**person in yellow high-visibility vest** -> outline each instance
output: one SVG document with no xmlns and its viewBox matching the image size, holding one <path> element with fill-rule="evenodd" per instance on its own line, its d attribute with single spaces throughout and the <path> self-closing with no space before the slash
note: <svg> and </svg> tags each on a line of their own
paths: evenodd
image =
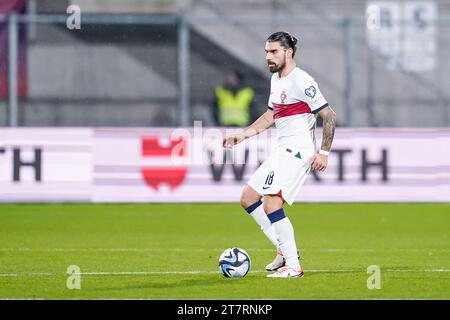
<svg viewBox="0 0 450 320">
<path fill-rule="evenodd" d="M 227 74 L 225 84 L 215 88 L 215 97 L 213 114 L 216 125 L 223 126 L 239 126 L 241 127 L 249 125 L 252 120 L 252 107 L 255 94 L 253 89 L 248 86 L 242 86 L 242 76 L 237 72 L 234 71 Z"/>
</svg>

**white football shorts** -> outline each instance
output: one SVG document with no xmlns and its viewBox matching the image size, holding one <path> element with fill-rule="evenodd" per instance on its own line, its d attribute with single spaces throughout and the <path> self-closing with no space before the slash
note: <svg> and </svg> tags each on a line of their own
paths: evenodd
<svg viewBox="0 0 450 320">
<path fill-rule="evenodd" d="M 264 162 L 261 165 L 253 174 L 247 184 L 261 195 L 281 195 L 284 200 L 291 206 L 299 192 L 300 188 L 304 183 L 311 168 L 309 161 L 316 152 L 312 149 L 303 149 L 301 150 L 297 147 L 286 145 L 278 146 L 275 153 Z"/>
</svg>

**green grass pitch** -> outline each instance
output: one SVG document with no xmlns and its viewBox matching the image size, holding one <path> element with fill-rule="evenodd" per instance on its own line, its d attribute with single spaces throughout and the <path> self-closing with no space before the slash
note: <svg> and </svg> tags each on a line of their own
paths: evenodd
<svg viewBox="0 0 450 320">
<path fill-rule="evenodd" d="M 274 258 L 275 250 L 251 217 L 236 204 L 171 204 L 71 205 L 67 204 L 41 205 L 36 204 L 14 205 L 0 205 L 0 299 L 42 298 L 47 299 L 310 299 L 450 299 L 450 205 L 444 204 L 296 204 L 285 209 L 295 228 L 297 242 L 302 255 L 302 265 L 306 271 L 304 278 L 284 279 L 265 278 L 264 266 Z M 218 258 L 222 250 L 234 246 L 243 247 L 249 254 L 253 264 L 247 277 L 236 279 L 225 278 L 218 273 Z M 72 291 L 66 287 L 68 265 L 78 265 L 81 271 L 81 289 Z M 381 289 L 367 289 L 367 279 L 372 275 L 366 271 L 370 265 L 380 266 Z"/>
</svg>

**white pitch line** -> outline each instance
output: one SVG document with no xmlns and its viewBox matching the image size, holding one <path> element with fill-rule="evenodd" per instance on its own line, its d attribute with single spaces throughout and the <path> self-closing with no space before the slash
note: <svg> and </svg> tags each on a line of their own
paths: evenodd
<svg viewBox="0 0 450 320">
<path fill-rule="evenodd" d="M 45 300 L 45 298 L 0 298 L 0 300 Z"/>
<path fill-rule="evenodd" d="M 324 252 L 385 252 L 389 251 L 412 252 L 450 252 L 450 249 L 438 249 L 434 248 L 428 249 L 404 248 L 406 249 L 398 248 L 381 249 L 367 248 L 322 248 L 324 249 L 319 249 L 319 251 Z"/>
<path fill-rule="evenodd" d="M 176 252 L 208 252 L 215 251 L 222 252 L 225 248 L 198 249 L 194 248 L 39 248 L 35 249 L 27 248 L 0 248 L 0 251 L 7 252 L 29 252 L 33 251 L 40 252 L 169 252 L 167 251 Z M 258 251 L 275 252 L 275 249 L 247 249 L 250 251 Z"/>
<path fill-rule="evenodd" d="M 305 268 L 304 272 L 319 273 L 332 273 L 336 272 L 340 273 L 344 273 L 349 272 L 347 273 L 360 272 L 366 272 L 366 270 L 360 269 L 347 269 L 339 270 L 341 269 L 331 270 L 324 269 L 312 270 L 306 270 Z"/>
<path fill-rule="evenodd" d="M 321 252 L 374 252 L 377 250 L 373 249 L 343 249 L 333 248 L 330 248 L 326 249 L 320 249 Z"/>
<path fill-rule="evenodd" d="M 54 273 L 44 272 L 35 272 L 31 273 L 27 273 L 30 275 L 35 276 L 52 276 L 53 274 Z"/>
<path fill-rule="evenodd" d="M 450 272 L 450 269 L 426 269 L 423 271 L 428 272 Z"/>
<path fill-rule="evenodd" d="M 215 274 L 220 272 L 218 271 L 144 271 L 142 272 L 85 272 L 77 273 L 77 275 L 107 275 L 105 276 L 114 275 L 168 275 L 181 275 L 204 274 Z M 308 269 L 304 271 L 307 273 L 365 273 L 368 271 L 365 269 Z M 0 277 L 7 277 L 30 276 L 64 276 L 64 273 L 35 272 L 33 273 L 7 274 L 0 274 Z M 450 272 L 450 269 L 436 269 L 412 270 L 404 269 L 382 269 L 381 272 L 441 272 Z M 269 273 L 265 270 L 251 270 L 250 273 Z"/>
<path fill-rule="evenodd" d="M 85 275 L 156 275 L 175 274 L 210 274 L 219 272 L 217 271 L 163 271 L 159 272 L 157 271 L 151 272 L 152 271 L 148 272 L 86 272 L 76 273 L 74 274 Z"/>
<path fill-rule="evenodd" d="M 222 251 L 226 248 L 218 248 L 202 249 L 196 248 L 34 248 L 36 249 L 28 248 L 0 248 L 0 251 L 5 252 L 29 252 L 33 251 L 40 252 L 169 252 L 167 251 L 176 252 L 201 252 Z M 393 251 L 416 252 L 450 252 L 450 249 L 438 249 L 434 248 L 426 249 L 421 249 L 409 248 L 403 249 L 399 248 L 385 249 L 363 248 L 323 248 L 319 249 L 305 249 L 302 251 L 313 251 L 318 250 L 322 252 L 382 252 Z M 273 252 L 275 249 L 257 248 L 248 248 L 247 251 L 266 252 Z"/>
</svg>

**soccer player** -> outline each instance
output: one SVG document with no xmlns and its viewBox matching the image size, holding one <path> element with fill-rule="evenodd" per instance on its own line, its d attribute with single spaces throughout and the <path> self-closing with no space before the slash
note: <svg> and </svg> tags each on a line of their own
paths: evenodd
<svg viewBox="0 0 450 320">
<path fill-rule="evenodd" d="M 283 208 L 284 203 L 292 205 L 310 170 L 322 171 L 326 170 L 336 124 L 336 115 L 322 95 L 317 84 L 309 74 L 297 67 L 294 58 L 297 47 L 297 38 L 287 32 L 276 32 L 269 36 L 265 45 L 266 58 L 269 70 L 273 73 L 271 80 L 271 88 L 267 111 L 242 132 L 224 138 L 223 147 L 229 148 L 269 128 L 275 123 L 277 131 L 277 151 L 256 170 L 243 190 L 240 203 L 259 225 L 264 233 L 277 248 L 277 254 L 274 260 L 265 267 L 267 271 L 277 271 L 267 276 L 276 278 L 301 277 L 305 274 L 301 266 L 292 225 Z M 315 129 L 317 113 L 323 120 L 323 125 L 321 149 L 317 153 L 315 138 Z"/>
</svg>

